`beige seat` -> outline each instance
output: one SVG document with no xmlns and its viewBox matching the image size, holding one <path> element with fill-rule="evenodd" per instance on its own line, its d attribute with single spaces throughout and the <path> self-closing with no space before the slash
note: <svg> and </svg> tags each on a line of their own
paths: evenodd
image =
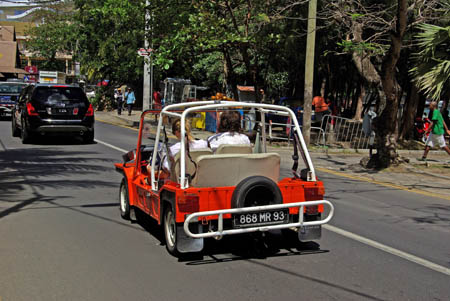
<svg viewBox="0 0 450 301">
<path fill-rule="evenodd" d="M 196 187 L 220 187 L 235 186 L 244 179 L 251 176 L 265 176 L 277 183 L 279 178 L 280 170 L 280 156 L 276 153 L 264 153 L 260 154 L 226 154 L 204 155 L 197 158 L 197 170 L 196 175 L 191 182 L 191 186 Z"/>
<path fill-rule="evenodd" d="M 180 153 L 182 152 L 178 152 L 175 156 L 174 160 L 174 164 L 172 164 L 171 169 L 171 180 L 175 182 L 179 182 L 180 172 Z M 196 162 L 198 157 L 202 156 L 203 155 L 212 155 L 213 153 L 211 149 L 207 148 L 203 148 L 201 149 L 194 149 L 190 150 L 190 154 L 193 161 Z M 186 174 L 190 174 L 191 176 L 194 174 L 195 170 L 195 166 L 186 154 L 186 160 L 185 158 L 186 166 Z"/>
<path fill-rule="evenodd" d="M 252 146 L 247 144 L 220 144 L 215 153 L 218 154 L 249 154 L 253 153 Z"/>
</svg>

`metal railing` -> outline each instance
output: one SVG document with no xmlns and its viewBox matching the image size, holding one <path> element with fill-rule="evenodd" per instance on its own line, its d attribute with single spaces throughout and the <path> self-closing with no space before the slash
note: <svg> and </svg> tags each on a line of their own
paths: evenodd
<svg viewBox="0 0 450 301">
<path fill-rule="evenodd" d="M 301 227 L 326 224 L 330 221 L 334 214 L 334 207 L 331 202 L 324 200 L 318 200 L 316 201 L 309 201 L 293 203 L 272 205 L 250 207 L 218 210 L 199 212 L 188 215 L 183 225 L 185 233 L 192 238 L 203 238 L 246 233 L 252 232 L 273 230 L 278 229 L 283 229 L 295 227 Z M 223 214 L 233 214 L 252 213 L 276 209 L 295 208 L 295 207 L 299 208 L 299 221 L 294 223 L 290 223 L 271 225 L 256 226 L 247 228 L 231 229 L 224 229 L 223 220 Z M 218 215 L 218 230 L 205 233 L 192 233 L 189 228 L 189 224 L 192 222 L 198 222 L 198 217 L 210 216 Z M 317 205 L 328 205 L 330 209 L 329 213 L 325 219 L 314 221 L 304 221 L 304 207 L 314 206 Z"/>
<path fill-rule="evenodd" d="M 363 149 L 367 149 L 374 137 L 371 135 L 367 136 L 363 130 L 363 122 L 357 120 L 329 115 L 325 115 L 322 119 L 321 124 L 321 128 L 324 129 L 321 133 L 325 145 L 330 146 L 335 146 L 337 145 L 343 148 Z"/>
<path fill-rule="evenodd" d="M 289 146 L 291 140 L 292 140 L 291 130 L 292 124 L 290 123 L 282 124 L 284 123 L 277 123 L 270 121 L 269 120 L 268 129 L 268 133 L 269 143 L 273 140 L 282 140 L 287 141 Z M 317 132 L 317 139 L 315 143 L 317 145 L 325 145 L 325 134 L 324 130 L 320 127 L 311 127 L 311 131 L 313 132 Z M 282 135 L 274 135 L 273 131 L 273 127 L 274 127 L 280 126 L 284 128 L 283 131 L 286 134 Z M 300 128 L 302 129 L 302 127 L 300 124 Z"/>
</svg>

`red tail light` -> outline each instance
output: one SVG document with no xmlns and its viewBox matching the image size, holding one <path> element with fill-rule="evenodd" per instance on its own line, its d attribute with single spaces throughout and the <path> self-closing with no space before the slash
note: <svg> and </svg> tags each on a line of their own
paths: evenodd
<svg viewBox="0 0 450 301">
<path fill-rule="evenodd" d="M 74 108 L 73 111 L 73 115 L 77 115 L 79 111 L 79 109 L 78 108 Z"/>
<path fill-rule="evenodd" d="M 93 116 L 94 114 L 94 110 L 92 104 L 90 104 L 88 109 L 85 115 L 86 116 Z"/>
<path fill-rule="evenodd" d="M 27 103 L 26 108 L 27 106 L 27 112 L 29 116 L 37 116 L 39 115 L 36 110 L 31 103 Z"/>
<path fill-rule="evenodd" d="M 199 196 L 195 194 L 184 194 L 177 198 L 178 208 L 180 212 L 185 212 L 189 213 L 198 212 L 199 210 Z"/>
</svg>

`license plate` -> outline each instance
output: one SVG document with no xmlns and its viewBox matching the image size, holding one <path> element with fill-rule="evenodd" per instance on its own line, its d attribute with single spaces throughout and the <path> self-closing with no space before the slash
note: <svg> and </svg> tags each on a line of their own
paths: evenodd
<svg viewBox="0 0 450 301">
<path fill-rule="evenodd" d="M 67 113 L 67 109 L 59 109 L 59 113 Z"/>
<path fill-rule="evenodd" d="M 237 228 L 246 227 L 266 225 L 281 224 L 288 223 L 289 217 L 288 209 L 282 209 L 278 210 L 264 211 L 253 212 L 238 214 L 233 215 L 233 221 L 234 227 L 239 227 Z"/>
</svg>

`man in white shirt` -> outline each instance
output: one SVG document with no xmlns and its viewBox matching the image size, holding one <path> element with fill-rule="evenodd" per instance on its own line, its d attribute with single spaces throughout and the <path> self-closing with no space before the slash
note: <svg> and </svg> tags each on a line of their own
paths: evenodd
<svg viewBox="0 0 450 301">
<path fill-rule="evenodd" d="M 222 144 L 245 144 L 250 145 L 250 141 L 248 137 L 241 133 L 241 119 L 240 114 L 236 111 L 223 112 L 220 117 L 219 128 L 218 127 L 219 133 L 212 136 L 208 138 L 207 142 L 209 147 L 214 151 Z"/>
</svg>

